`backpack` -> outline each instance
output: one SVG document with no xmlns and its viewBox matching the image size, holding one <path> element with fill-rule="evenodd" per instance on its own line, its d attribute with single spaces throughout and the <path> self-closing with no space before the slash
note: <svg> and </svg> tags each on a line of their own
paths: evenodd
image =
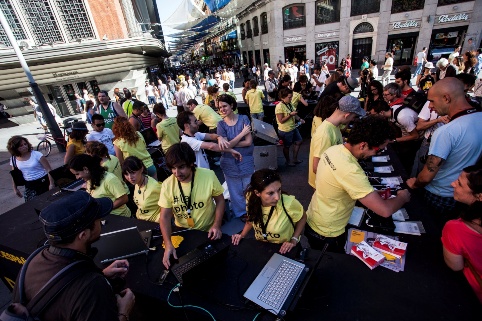
<svg viewBox="0 0 482 321">
<path fill-rule="evenodd" d="M 90 262 L 83 260 L 74 261 L 70 264 L 61 270 L 51 278 L 31 300 L 28 304 L 25 305 L 25 299 L 24 286 L 26 271 L 29 264 L 36 255 L 49 246 L 45 245 L 35 251 L 30 255 L 21 269 L 18 281 L 18 287 L 17 292 L 18 298 L 14 298 L 11 303 L 0 315 L 0 321 L 36 321 L 40 320 L 38 316 L 42 313 L 45 308 L 73 281 L 78 277 L 84 274 L 85 270 L 84 266 Z"/>
<path fill-rule="evenodd" d="M 414 90 L 412 90 L 412 91 L 404 100 L 402 106 L 401 106 L 396 110 L 395 111 L 393 115 L 394 120 L 398 123 L 398 118 L 397 120 L 398 115 L 403 109 L 408 108 L 413 109 L 411 110 L 415 111 L 418 115 L 420 112 L 427 100 L 427 97 L 425 93 L 418 92 Z"/>
</svg>

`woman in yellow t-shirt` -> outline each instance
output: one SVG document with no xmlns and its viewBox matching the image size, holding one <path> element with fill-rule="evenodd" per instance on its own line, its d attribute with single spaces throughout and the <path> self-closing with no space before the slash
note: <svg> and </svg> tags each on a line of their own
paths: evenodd
<svg viewBox="0 0 482 321">
<path fill-rule="evenodd" d="M 114 142 L 114 148 L 116 155 L 122 166 L 124 159 L 130 156 L 135 156 L 141 159 L 147 169 L 147 174 L 157 180 L 157 172 L 152 159 L 149 153 L 143 136 L 138 132 L 135 129 L 126 117 L 119 116 L 115 118 L 112 130 L 116 138 Z"/>
<path fill-rule="evenodd" d="M 85 153 L 85 138 L 88 133 L 87 125 L 83 121 L 79 121 L 72 124 L 72 131 L 69 135 L 69 139 L 66 146 L 66 153 L 64 157 L 64 164 L 67 164 L 74 156 Z"/>
<path fill-rule="evenodd" d="M 113 207 L 111 214 L 130 217 L 131 213 L 129 209 L 126 205 L 128 201 L 128 189 L 125 183 L 115 175 L 106 171 L 106 169 L 100 164 L 102 160 L 98 157 L 85 154 L 80 154 L 71 159 L 68 165 L 71 172 L 75 175 L 77 179 L 83 179 L 86 183 L 86 190 L 92 197 L 96 198 L 107 197 L 113 201 Z"/>
<path fill-rule="evenodd" d="M 240 240 L 245 237 L 250 230 L 254 228 L 256 239 L 262 241 L 281 244 L 280 253 L 284 254 L 288 252 L 298 244 L 307 219 L 306 214 L 301 204 L 293 196 L 281 193 L 281 178 L 277 172 L 269 169 L 262 169 L 257 171 L 252 175 L 250 183 L 246 191 L 247 209 L 247 221 L 241 233 L 232 236 L 232 241 L 234 245 L 239 244 Z"/>
<path fill-rule="evenodd" d="M 122 168 L 122 173 L 128 182 L 135 186 L 133 197 L 134 202 L 137 206 L 136 218 L 139 219 L 158 223 L 160 215 L 160 206 L 158 205 L 159 197 L 161 190 L 161 183 L 147 175 L 147 170 L 141 160 L 134 156 L 129 156 L 124 161 Z"/>
<path fill-rule="evenodd" d="M 122 169 L 119 161 L 117 157 L 112 155 L 109 155 L 107 147 L 102 143 L 98 141 L 88 141 L 85 146 L 85 153 L 91 156 L 98 156 L 101 160 L 101 165 L 105 167 L 107 171 L 114 174 L 121 180 L 123 180 L 122 173 Z"/>
<path fill-rule="evenodd" d="M 305 120 L 298 118 L 296 108 L 293 107 L 291 103 L 293 96 L 292 90 L 288 88 L 282 88 L 279 93 L 280 102 L 276 105 L 275 110 L 276 118 L 278 125 L 278 135 L 283 142 L 283 153 L 286 160 L 286 165 L 292 167 L 302 162 L 303 161 L 298 160 L 298 153 L 302 142 L 302 138 L 297 128 L 297 123 L 303 124 Z M 293 143 L 294 145 L 292 162 L 290 159 L 290 148 Z"/>
</svg>

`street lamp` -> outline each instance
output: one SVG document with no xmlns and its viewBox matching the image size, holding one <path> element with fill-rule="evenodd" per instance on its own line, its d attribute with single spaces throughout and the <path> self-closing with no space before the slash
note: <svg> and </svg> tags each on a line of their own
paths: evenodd
<svg viewBox="0 0 482 321">
<path fill-rule="evenodd" d="M 64 140 L 63 134 L 57 124 L 38 85 L 35 81 L 19 47 L 7 21 L 1 8 L 0 9 L 0 22 L 10 42 L 25 73 L 36 99 L 53 137 L 56 141 L 60 140 L 60 141 Z M 60 152 L 65 152 L 65 146 L 61 144 L 57 144 L 58 148 Z"/>
</svg>

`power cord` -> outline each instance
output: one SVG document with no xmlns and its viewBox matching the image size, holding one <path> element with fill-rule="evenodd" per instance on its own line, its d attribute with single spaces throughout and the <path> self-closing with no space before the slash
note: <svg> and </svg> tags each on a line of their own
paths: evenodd
<svg viewBox="0 0 482 321">
<path fill-rule="evenodd" d="M 171 289 L 167 298 L 167 302 L 169 305 L 170 306 L 174 308 L 190 308 L 199 309 L 205 312 L 211 317 L 213 321 L 217 321 L 216 320 L 212 314 L 207 310 L 201 307 L 192 305 L 179 305 L 181 306 L 174 305 L 170 303 L 170 297 L 173 291 L 174 292 L 178 292 L 181 285 L 178 283 Z"/>
</svg>

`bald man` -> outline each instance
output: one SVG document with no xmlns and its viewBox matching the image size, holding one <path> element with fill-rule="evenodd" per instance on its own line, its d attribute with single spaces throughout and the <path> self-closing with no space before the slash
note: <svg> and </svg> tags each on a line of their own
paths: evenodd
<svg viewBox="0 0 482 321">
<path fill-rule="evenodd" d="M 431 139 L 427 160 L 423 169 L 416 178 L 410 178 L 406 184 L 411 188 L 425 188 L 425 199 L 432 212 L 437 215 L 441 223 L 451 218 L 455 204 L 451 182 L 456 182 L 459 175 L 465 167 L 475 164 L 482 153 L 482 112 L 472 107 L 465 98 L 463 83 L 458 79 L 451 77 L 438 81 L 428 92 L 429 107 L 437 112 L 439 116 L 447 115 L 450 119 L 449 123 L 437 129 Z"/>
</svg>

